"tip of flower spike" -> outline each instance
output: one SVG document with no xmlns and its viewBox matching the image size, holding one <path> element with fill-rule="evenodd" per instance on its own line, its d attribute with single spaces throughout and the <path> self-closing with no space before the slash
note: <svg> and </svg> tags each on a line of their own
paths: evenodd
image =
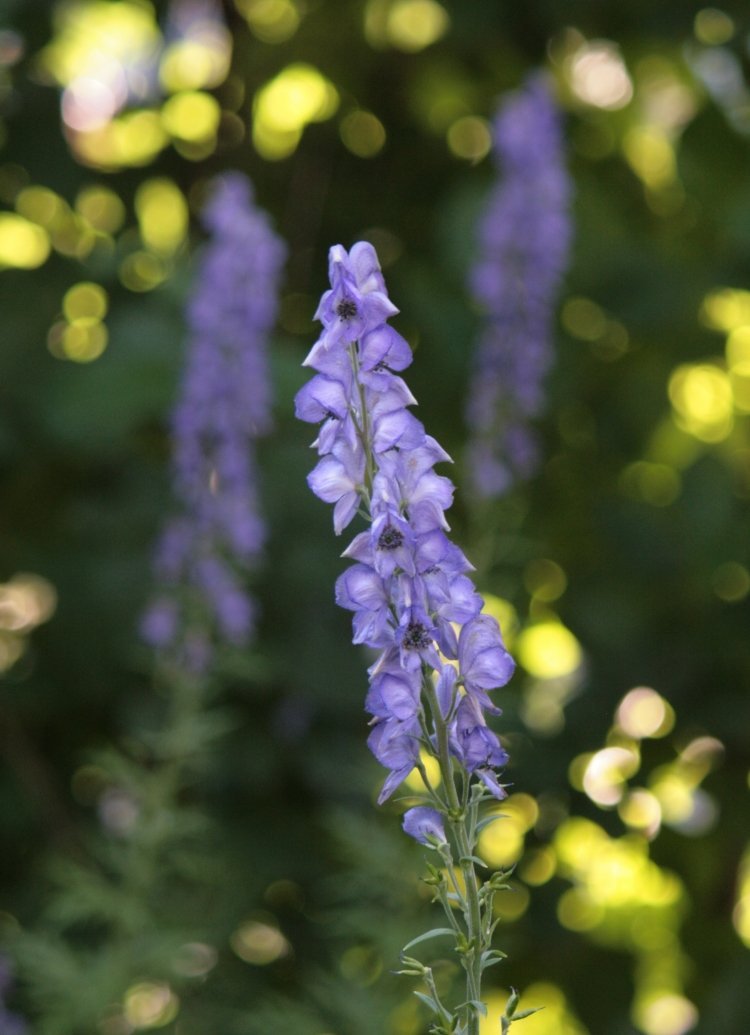
<svg viewBox="0 0 750 1035">
<path fill-rule="evenodd" d="M 378 257 L 374 247 L 369 241 L 359 241 L 352 246 L 349 256 L 358 286 L 363 293 L 368 293 L 374 291 L 387 295 L 387 292 Z M 394 305 L 394 312 L 399 312 Z"/>
</svg>

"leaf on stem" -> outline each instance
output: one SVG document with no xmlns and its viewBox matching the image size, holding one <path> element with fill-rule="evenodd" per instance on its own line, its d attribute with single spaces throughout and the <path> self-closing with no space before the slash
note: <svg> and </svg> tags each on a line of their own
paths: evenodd
<svg viewBox="0 0 750 1035">
<path fill-rule="evenodd" d="M 444 935 L 448 935 L 455 936 L 455 931 L 451 928 L 434 928 L 412 940 L 404 946 L 402 951 L 405 952 L 414 946 L 433 937 Z"/>
</svg>

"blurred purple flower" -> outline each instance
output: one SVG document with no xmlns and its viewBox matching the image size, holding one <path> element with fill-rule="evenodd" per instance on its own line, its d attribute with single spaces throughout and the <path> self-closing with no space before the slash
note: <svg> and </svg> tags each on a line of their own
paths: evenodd
<svg viewBox="0 0 750 1035">
<path fill-rule="evenodd" d="M 503 495 L 517 480 L 532 476 L 538 463 L 538 444 L 531 421 L 540 415 L 544 402 L 544 378 L 552 362 L 554 303 L 568 261 L 572 231 L 570 212 L 571 183 L 565 167 L 561 119 L 544 73 L 531 74 L 522 87 L 504 99 L 494 120 L 494 142 L 498 181 L 491 193 L 479 227 L 479 257 L 470 274 L 470 287 L 485 317 L 477 345 L 467 404 L 467 421 L 471 434 L 469 465 L 474 488 L 483 497 Z"/>
<path fill-rule="evenodd" d="M 253 566 L 263 546 L 265 530 L 258 506 L 254 443 L 257 437 L 270 430 L 271 400 L 267 361 L 267 340 L 276 317 L 280 273 L 286 251 L 264 214 L 254 206 L 251 186 L 243 175 L 231 172 L 216 179 L 202 219 L 211 236 L 200 259 L 187 312 L 188 338 L 186 363 L 172 421 L 172 478 L 178 513 L 165 527 L 156 550 L 155 571 L 159 592 L 142 619 L 142 635 L 153 647 L 177 654 L 188 669 L 203 669 L 209 664 L 211 633 L 216 640 L 238 645 L 245 643 L 253 630 L 254 607 L 242 581 L 245 572 Z"/>
<path fill-rule="evenodd" d="M 430 722 L 445 723 L 452 757 L 470 774 L 475 772 L 497 798 L 505 796 L 494 771 L 508 759 L 496 735 L 485 724 L 483 711 L 498 713 L 487 692 L 508 682 L 515 664 L 506 650 L 496 621 L 482 613 L 483 602 L 468 576 L 472 565 L 446 535 L 445 511 L 452 503 L 454 489 L 450 480 L 435 473 L 434 464 L 451 459 L 407 408 L 417 402 L 398 373 L 412 362 L 408 343 L 384 322 L 397 310 L 389 300 L 374 248 L 359 241 L 348 254 L 339 244 L 330 250 L 329 272 L 331 289 L 324 294 L 317 312 L 324 330 L 304 363 L 318 372 L 296 396 L 296 413 L 301 419 L 322 425 L 314 444 L 321 458 L 307 479 L 311 489 L 321 499 L 334 505 L 334 529 L 338 535 L 359 513 L 368 519 L 368 529 L 358 534 L 343 553 L 353 563 L 336 581 L 336 601 L 353 613 L 353 642 L 381 651 L 370 670 L 370 686 L 364 706 L 373 718 L 368 744 L 379 762 L 390 771 L 378 799 L 382 802 L 392 794 L 417 763 L 421 746 L 433 751 L 437 734 Z M 439 716 L 425 703 L 433 693 Z M 414 825 L 423 813 L 412 809 Z"/>
<path fill-rule="evenodd" d="M 23 1017 L 7 1008 L 4 1001 L 6 997 L 13 989 L 14 982 L 13 969 L 9 958 L 4 954 L 0 954 L 0 1035 L 26 1035 L 28 1027 Z"/>
</svg>

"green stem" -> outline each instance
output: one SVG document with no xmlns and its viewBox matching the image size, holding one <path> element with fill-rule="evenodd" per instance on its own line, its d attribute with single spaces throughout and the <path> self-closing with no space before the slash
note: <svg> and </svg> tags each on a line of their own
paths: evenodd
<svg viewBox="0 0 750 1035">
<path fill-rule="evenodd" d="M 473 846 L 467 824 L 467 820 L 473 829 L 475 823 L 459 797 L 455 780 L 453 760 L 450 753 L 447 724 L 442 715 L 430 674 L 425 673 L 423 680 L 424 691 L 430 706 L 437 742 L 437 756 L 450 809 L 448 817 L 449 825 L 459 852 L 460 867 L 464 885 L 463 903 L 468 947 L 462 958 L 467 977 L 466 1000 L 481 1000 L 482 923 L 478 881 L 474 865 L 470 858 L 473 853 Z M 466 1035 L 479 1035 L 479 1014 L 476 1008 L 468 1006 Z"/>
<path fill-rule="evenodd" d="M 364 387 L 359 380 L 359 363 L 357 342 L 350 342 L 349 347 L 349 352 L 355 383 L 357 387 L 359 402 L 359 420 L 353 411 L 352 415 L 365 456 L 365 484 L 364 488 L 368 505 L 371 494 L 375 471 L 374 459 L 372 453 L 370 439 L 369 416 L 364 391 Z"/>
</svg>

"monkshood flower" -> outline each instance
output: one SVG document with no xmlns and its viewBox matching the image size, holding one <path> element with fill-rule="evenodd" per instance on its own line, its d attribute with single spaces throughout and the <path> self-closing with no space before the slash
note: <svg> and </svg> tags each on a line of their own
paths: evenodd
<svg viewBox="0 0 750 1035">
<path fill-rule="evenodd" d="M 155 573 L 160 592 L 144 616 L 142 627 L 145 639 L 160 650 L 177 651 L 188 669 L 201 670 L 209 663 L 211 639 L 236 645 L 245 644 L 253 628 L 254 607 L 243 583 L 243 574 L 254 565 L 263 545 L 265 530 L 258 503 L 254 440 L 269 430 L 271 399 L 267 361 L 267 341 L 276 317 L 280 273 L 286 251 L 264 214 L 255 207 L 249 181 L 237 172 L 217 178 L 202 217 L 210 238 L 198 264 L 192 296 L 187 309 L 188 338 L 186 363 L 172 421 L 172 481 L 179 512 L 166 526 L 156 550 Z"/>
<path fill-rule="evenodd" d="M 425 785 L 424 803 L 407 810 L 403 823 L 406 833 L 441 855 L 445 868 L 430 879 L 452 925 L 438 933 L 454 934 L 467 977 L 466 1001 L 452 1013 L 443 1006 L 425 968 L 407 971 L 423 975 L 431 992 L 427 999 L 439 1019 L 432 1032 L 478 1035 L 481 972 L 499 958 L 489 947 L 494 926 L 491 902 L 498 885 L 493 878 L 480 889 L 474 866 L 479 804 L 506 796 L 499 774 L 508 757 L 486 716 L 500 714 L 489 693 L 507 683 L 515 669 L 496 620 L 483 612 L 483 602 L 469 575 L 473 567 L 449 537 L 445 512 L 452 503 L 454 488 L 450 480 L 433 469 L 450 458 L 409 409 L 416 402 L 401 375 L 413 358 L 407 342 L 387 321 L 398 311 L 389 299 L 375 250 L 368 242 L 359 242 L 348 252 L 339 244 L 329 250 L 330 289 L 323 295 L 315 317 L 322 323 L 322 333 L 303 363 L 316 372 L 296 396 L 296 416 L 321 427 L 313 445 L 320 456 L 307 481 L 317 497 L 333 505 L 334 532 L 341 534 L 358 515 L 366 524 L 342 553 L 351 564 L 336 580 L 337 604 L 353 612 L 353 641 L 378 652 L 370 668 L 365 707 L 371 718 L 368 746 L 388 772 L 378 802 L 385 802 L 416 767 Z M 429 780 L 423 759 L 425 753 L 438 760 L 442 784 L 436 788 Z M 464 929 L 456 922 L 454 906 L 458 900 L 463 911 Z M 444 874 L 462 872 L 463 886 Z M 404 956 L 407 967 L 422 966 Z"/>
<path fill-rule="evenodd" d="M 565 166 L 560 114 L 543 73 L 533 73 L 521 88 L 504 99 L 494 120 L 493 137 L 498 177 L 478 227 L 478 259 L 470 274 L 470 288 L 483 314 L 483 323 L 476 349 L 466 411 L 471 437 L 469 464 L 475 491 L 483 497 L 500 497 L 518 480 L 532 476 L 538 463 L 537 439 L 531 422 L 540 415 L 544 402 L 544 379 L 553 359 L 553 320 L 555 299 L 568 262 L 572 230 L 570 211 L 571 184 Z"/>
<path fill-rule="evenodd" d="M 418 806 L 410 809 L 404 814 L 402 826 L 405 832 L 424 844 L 434 843 L 438 844 L 446 842 L 443 818 L 437 810 L 423 806 Z"/>
</svg>

